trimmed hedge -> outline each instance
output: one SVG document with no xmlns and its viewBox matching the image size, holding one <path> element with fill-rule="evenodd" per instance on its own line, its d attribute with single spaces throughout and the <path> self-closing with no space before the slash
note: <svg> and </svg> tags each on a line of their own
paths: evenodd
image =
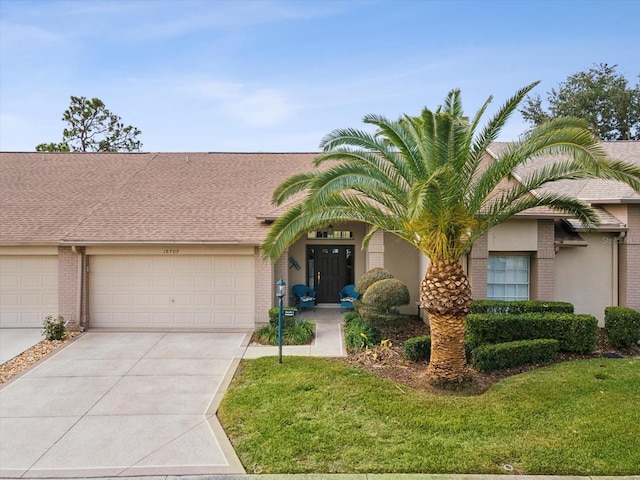
<svg viewBox="0 0 640 480">
<path fill-rule="evenodd" d="M 404 353 L 407 358 L 412 361 L 417 361 L 430 360 L 431 342 L 431 337 L 426 335 L 424 336 L 412 337 L 405 342 L 404 347 Z M 471 361 L 472 353 L 472 349 L 465 342 L 465 355 L 468 363 Z"/>
<path fill-rule="evenodd" d="M 414 337 L 407 340 L 404 345 L 404 355 L 410 360 L 416 362 L 426 360 L 430 360 L 431 340 L 431 336 L 417 336 L 419 337 Z"/>
<path fill-rule="evenodd" d="M 513 301 L 491 300 L 474 300 L 470 309 L 472 314 L 520 314 L 537 312 L 574 313 L 574 307 L 571 303 L 567 302 L 533 301 Z"/>
<path fill-rule="evenodd" d="M 392 274 L 386 270 L 380 267 L 376 267 L 368 271 L 362 275 L 355 285 L 355 290 L 363 295 L 370 286 L 374 283 L 381 280 L 386 279 L 394 278 Z"/>
<path fill-rule="evenodd" d="M 640 339 L 640 312 L 626 307 L 611 306 L 605 308 L 605 331 L 608 339 L 612 346 L 617 347 L 627 348 L 637 344 Z"/>
<path fill-rule="evenodd" d="M 492 345 L 484 345 L 475 349 L 472 356 L 472 365 L 481 372 L 488 372 L 494 370 L 513 367 L 530 363 L 546 363 L 552 361 L 556 356 L 560 348 L 560 341 L 553 339 L 538 339 L 534 340 L 524 340 Z"/>
<path fill-rule="evenodd" d="M 466 342 L 473 349 L 482 345 L 527 340 L 547 338 L 555 339 L 560 342 L 560 350 L 569 352 L 588 353 L 594 350 L 597 342 L 598 322 L 595 316 L 583 314 L 550 313 L 531 313 L 519 315 L 487 314 L 472 314 L 467 317 L 466 334 Z"/>
<path fill-rule="evenodd" d="M 293 307 L 283 307 L 283 329 L 291 328 L 295 325 L 296 321 L 296 316 L 285 316 L 285 311 L 290 311 L 297 312 L 297 308 Z M 278 328 L 279 318 L 279 307 L 274 307 L 269 310 L 269 321 L 270 325 L 274 328 Z"/>
<path fill-rule="evenodd" d="M 345 342 L 347 349 L 352 349 L 369 348 L 378 343 L 379 341 L 379 334 L 376 328 L 369 322 L 363 318 L 358 316 L 347 318 L 345 315 L 345 325 L 344 330 Z"/>
</svg>

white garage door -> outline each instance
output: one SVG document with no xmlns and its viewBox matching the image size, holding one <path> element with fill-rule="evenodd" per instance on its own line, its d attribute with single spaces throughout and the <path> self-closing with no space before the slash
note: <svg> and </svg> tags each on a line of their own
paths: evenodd
<svg viewBox="0 0 640 480">
<path fill-rule="evenodd" d="M 58 310 L 58 261 L 56 256 L 0 256 L 0 327 L 8 328 L 25 327 L 42 327 L 44 319 L 47 315 L 57 316 Z"/>
<path fill-rule="evenodd" d="M 124 327 L 131 328 L 252 328 L 254 324 L 253 305 L 253 256 L 229 255 L 205 256 L 128 256 L 92 256 L 90 262 L 89 300 L 90 304 L 90 326 L 102 328 Z"/>
</svg>

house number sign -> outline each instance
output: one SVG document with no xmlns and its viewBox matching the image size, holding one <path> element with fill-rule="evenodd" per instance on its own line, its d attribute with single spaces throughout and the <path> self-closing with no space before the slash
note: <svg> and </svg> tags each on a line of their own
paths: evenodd
<svg viewBox="0 0 640 480">
<path fill-rule="evenodd" d="M 164 249 L 163 252 L 163 254 L 179 254 L 180 250 L 178 249 Z"/>
</svg>

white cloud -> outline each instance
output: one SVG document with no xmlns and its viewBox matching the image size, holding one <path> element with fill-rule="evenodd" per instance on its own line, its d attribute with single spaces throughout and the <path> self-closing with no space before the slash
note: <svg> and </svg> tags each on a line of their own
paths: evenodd
<svg viewBox="0 0 640 480">
<path fill-rule="evenodd" d="M 245 125 L 255 127 L 269 127 L 283 124 L 294 115 L 296 108 L 289 98 L 280 90 L 270 87 L 261 87 L 253 88 L 240 83 L 226 82 L 212 80 L 196 81 L 187 87 L 186 91 L 203 102 L 212 102 L 212 107 L 220 109 Z"/>
<path fill-rule="evenodd" d="M 287 121 L 292 115 L 295 109 L 284 95 L 274 89 L 264 88 L 255 91 L 245 95 L 241 95 L 226 104 L 226 109 L 235 117 L 249 125 L 256 126 L 273 126 L 280 125 Z"/>
</svg>

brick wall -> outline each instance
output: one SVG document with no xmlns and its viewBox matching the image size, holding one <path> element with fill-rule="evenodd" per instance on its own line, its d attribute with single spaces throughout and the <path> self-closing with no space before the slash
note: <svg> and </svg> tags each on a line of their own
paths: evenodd
<svg viewBox="0 0 640 480">
<path fill-rule="evenodd" d="M 68 323 L 67 327 L 70 329 L 77 329 L 80 324 L 80 320 L 77 314 L 77 303 L 78 299 L 77 294 L 78 282 L 77 278 L 79 255 L 73 252 L 71 247 L 58 247 L 58 314 L 63 316 Z"/>
<path fill-rule="evenodd" d="M 554 281 L 555 275 L 555 247 L 554 220 L 538 220 L 538 230 L 537 251 L 532 261 L 530 277 L 530 298 L 534 300 L 554 300 L 554 295 L 555 285 Z"/>
<path fill-rule="evenodd" d="M 473 244 L 469 258 L 468 269 L 468 275 L 472 290 L 473 299 L 487 299 L 487 279 L 488 259 L 489 255 L 488 248 L 488 235 L 485 234 L 477 240 Z"/>
<path fill-rule="evenodd" d="M 82 274 L 83 278 L 82 283 L 83 288 L 82 288 L 81 311 L 80 325 L 84 328 L 88 327 L 89 297 L 89 259 L 85 252 L 86 252 L 85 247 L 78 247 L 82 253 Z"/>
<path fill-rule="evenodd" d="M 620 241 L 619 248 L 619 304 L 640 311 L 640 205 L 633 204 L 628 206 L 627 223 L 628 230 L 625 237 Z"/>
<path fill-rule="evenodd" d="M 254 283 L 254 314 L 255 318 L 254 320 L 256 325 L 264 324 L 268 322 L 268 310 L 273 306 L 274 298 L 274 268 L 268 260 L 261 258 L 259 248 L 256 246 L 254 257 L 254 270 L 255 274 Z"/>
</svg>

